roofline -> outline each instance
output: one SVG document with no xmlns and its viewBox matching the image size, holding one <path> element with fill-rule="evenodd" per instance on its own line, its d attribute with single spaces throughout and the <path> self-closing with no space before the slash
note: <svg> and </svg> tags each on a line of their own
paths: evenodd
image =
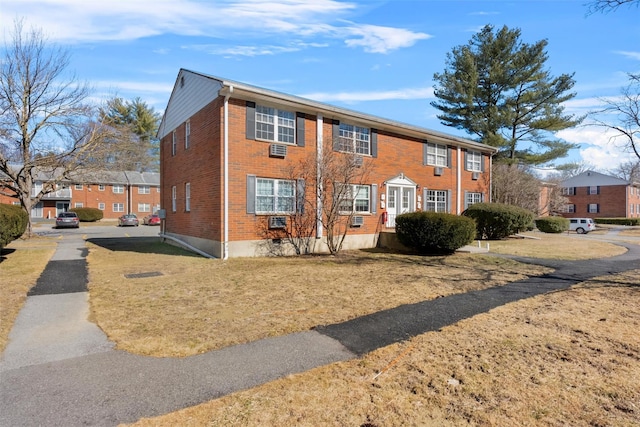
<svg viewBox="0 0 640 427">
<path fill-rule="evenodd" d="M 405 134 L 421 139 L 427 139 L 431 138 L 442 143 L 451 143 L 490 152 L 492 156 L 499 151 L 496 147 L 422 127 L 388 119 L 316 101 L 306 98 L 288 94 L 236 81 L 181 68 L 179 74 L 184 71 L 220 82 L 223 87 L 219 92 L 220 97 L 229 95 L 241 99 L 245 98 L 271 100 L 276 99 L 282 103 L 294 106 L 299 110 L 301 105 L 303 112 L 315 115 L 319 112 L 329 118 L 348 117 L 358 120 L 376 124 L 375 128 L 379 130 L 385 130 L 398 133 L 398 128 Z"/>
</svg>

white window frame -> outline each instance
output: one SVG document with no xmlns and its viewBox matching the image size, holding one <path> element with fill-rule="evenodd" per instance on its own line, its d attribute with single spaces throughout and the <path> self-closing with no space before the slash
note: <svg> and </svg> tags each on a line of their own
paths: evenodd
<svg viewBox="0 0 640 427">
<path fill-rule="evenodd" d="M 112 206 L 112 211 L 115 212 L 124 212 L 124 203 L 113 203 Z"/>
<path fill-rule="evenodd" d="M 296 116 L 294 112 L 279 109 L 263 105 L 256 105 L 255 114 L 255 135 L 257 140 L 262 140 L 295 145 L 296 141 Z"/>
<path fill-rule="evenodd" d="M 338 150 L 344 152 L 353 153 L 361 155 L 371 155 L 371 129 L 366 127 L 359 126 L 341 122 L 339 125 Z"/>
<path fill-rule="evenodd" d="M 482 203 L 482 193 L 480 192 L 468 192 L 466 195 L 466 199 L 465 204 L 466 208 L 467 208 L 473 205 L 473 204 Z"/>
<path fill-rule="evenodd" d="M 448 210 L 448 199 L 447 201 L 448 193 L 446 190 L 427 190 L 425 200 L 423 201 L 424 211 L 433 212 L 442 212 L 446 213 Z"/>
<path fill-rule="evenodd" d="M 83 208 L 84 206 L 83 202 L 75 202 L 74 204 L 74 208 Z"/>
<path fill-rule="evenodd" d="M 482 153 L 475 151 L 467 151 L 466 168 L 468 171 L 477 172 L 482 172 Z"/>
<path fill-rule="evenodd" d="M 446 145 L 431 143 L 427 143 L 427 165 L 442 167 L 448 167 L 448 149 Z"/>
<path fill-rule="evenodd" d="M 100 202 L 99 204 L 98 202 L 98 209 L 104 211 L 106 207 L 106 206 L 104 202 Z"/>
<path fill-rule="evenodd" d="M 575 195 L 575 187 L 563 187 L 562 190 L 562 195 L 567 196 L 571 196 Z"/>
<path fill-rule="evenodd" d="M 150 186 L 148 185 L 142 185 L 138 186 L 138 194 L 150 194 Z"/>
<path fill-rule="evenodd" d="M 186 183 L 185 186 L 185 210 L 186 212 L 190 212 L 191 208 L 191 197 L 190 192 L 191 194 L 190 187 L 190 183 Z"/>
<path fill-rule="evenodd" d="M 172 211 L 175 212 L 176 212 L 177 208 L 177 190 L 176 186 L 172 186 Z"/>
<path fill-rule="evenodd" d="M 138 212 L 151 212 L 151 204 L 149 203 L 138 203 Z"/>
<path fill-rule="evenodd" d="M 339 209 L 341 214 L 349 214 L 353 213 L 358 214 L 370 214 L 371 198 L 371 185 L 346 184 L 349 188 L 344 192 L 346 196 L 344 200 L 342 200 Z M 339 186 L 344 187 L 345 183 Z"/>
<path fill-rule="evenodd" d="M 83 190 L 83 184 L 75 184 L 74 189 L 77 190 Z"/>
<path fill-rule="evenodd" d="M 260 178 L 256 178 L 255 205 L 256 209 L 255 214 L 293 214 L 296 210 L 296 181 L 282 179 Z M 269 192 L 266 190 L 272 190 Z"/>
<path fill-rule="evenodd" d="M 598 204 L 594 203 L 589 203 L 587 207 L 587 212 L 590 213 L 598 213 Z"/>
<path fill-rule="evenodd" d="M 589 195 L 597 195 L 598 193 L 598 187 L 596 186 L 589 186 Z"/>
<path fill-rule="evenodd" d="M 185 124 L 185 149 L 188 149 L 190 146 L 190 121 L 186 121 Z"/>
<path fill-rule="evenodd" d="M 177 139 L 176 132 L 174 129 L 172 132 L 171 151 L 171 155 L 174 156 L 176 155 L 177 149 Z"/>
<path fill-rule="evenodd" d="M 105 185 L 103 184 L 98 184 L 98 190 L 101 191 L 105 191 Z"/>
<path fill-rule="evenodd" d="M 124 185 L 120 184 L 113 184 L 112 189 L 113 193 L 116 194 L 124 194 Z"/>
<path fill-rule="evenodd" d="M 575 205 L 573 204 L 566 204 L 565 207 L 564 211 L 567 213 L 575 213 Z"/>
</svg>

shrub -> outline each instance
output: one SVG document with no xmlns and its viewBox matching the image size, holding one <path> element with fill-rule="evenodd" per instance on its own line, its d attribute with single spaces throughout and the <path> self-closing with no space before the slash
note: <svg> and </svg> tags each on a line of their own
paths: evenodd
<svg viewBox="0 0 640 427">
<path fill-rule="evenodd" d="M 99 209 L 95 208 L 84 207 L 82 208 L 73 208 L 69 210 L 76 213 L 81 221 L 84 222 L 94 222 L 103 219 L 103 211 Z"/>
<path fill-rule="evenodd" d="M 400 243 L 421 253 L 452 253 L 459 248 L 472 242 L 476 232 L 475 222 L 470 218 L 450 214 L 430 212 L 414 212 L 398 215 L 396 219 L 396 234 Z"/>
<path fill-rule="evenodd" d="M 26 211 L 25 211 L 19 206 L 4 204 L 0 204 L 0 248 L 4 247 L 7 244 L 23 235 L 29 223 L 29 217 Z"/>
<path fill-rule="evenodd" d="M 534 218 L 533 212 L 517 206 L 497 203 L 478 203 L 471 206 L 461 214 L 474 219 L 477 227 L 477 238 L 493 240 L 502 239 L 525 230 L 530 226 Z"/>
<path fill-rule="evenodd" d="M 536 219 L 535 222 L 536 227 L 542 232 L 547 233 L 561 233 L 569 230 L 569 219 L 562 217 L 557 217 L 544 217 Z"/>
<path fill-rule="evenodd" d="M 640 225 L 640 218 L 595 218 L 594 221 L 597 224 L 608 224 L 619 225 L 632 226 L 636 226 Z"/>
</svg>

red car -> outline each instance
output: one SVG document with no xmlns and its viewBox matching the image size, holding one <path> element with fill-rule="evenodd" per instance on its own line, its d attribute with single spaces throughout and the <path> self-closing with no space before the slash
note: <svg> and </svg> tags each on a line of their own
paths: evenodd
<svg viewBox="0 0 640 427">
<path fill-rule="evenodd" d="M 153 215 L 148 215 L 143 218 L 143 225 L 160 225 L 161 221 L 160 217 L 156 214 L 151 214 Z"/>
</svg>

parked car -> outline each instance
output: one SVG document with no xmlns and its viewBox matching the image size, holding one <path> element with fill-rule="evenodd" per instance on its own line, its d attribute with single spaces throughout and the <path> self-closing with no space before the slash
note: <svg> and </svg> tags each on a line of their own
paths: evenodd
<svg viewBox="0 0 640 427">
<path fill-rule="evenodd" d="M 596 229 L 596 226 L 592 218 L 570 218 L 570 224 L 569 231 L 575 231 L 579 234 L 585 234 Z"/>
<path fill-rule="evenodd" d="M 148 215 L 143 218 L 143 225 L 159 225 L 161 224 L 161 220 L 158 214 L 152 214 Z"/>
<path fill-rule="evenodd" d="M 56 218 L 56 228 L 63 228 L 67 227 L 74 228 L 79 228 L 79 218 L 75 212 L 60 212 Z"/>
<path fill-rule="evenodd" d="M 137 226 L 139 225 L 139 221 L 136 215 L 134 214 L 127 214 L 120 216 L 118 219 L 118 226 Z"/>
</svg>

